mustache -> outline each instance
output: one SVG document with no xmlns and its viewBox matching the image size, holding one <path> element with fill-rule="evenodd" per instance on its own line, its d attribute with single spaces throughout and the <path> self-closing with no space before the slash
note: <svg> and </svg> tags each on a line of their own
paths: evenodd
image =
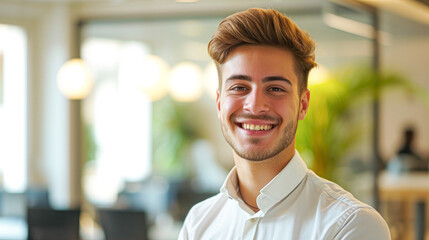
<svg viewBox="0 0 429 240">
<path fill-rule="evenodd" d="M 239 114 L 235 114 L 231 116 L 231 119 L 234 120 L 240 119 L 255 120 L 269 121 L 274 122 L 277 124 L 281 122 L 281 119 L 278 117 L 267 115 L 266 114 L 260 115 L 255 115 L 248 113 L 243 113 Z"/>
</svg>

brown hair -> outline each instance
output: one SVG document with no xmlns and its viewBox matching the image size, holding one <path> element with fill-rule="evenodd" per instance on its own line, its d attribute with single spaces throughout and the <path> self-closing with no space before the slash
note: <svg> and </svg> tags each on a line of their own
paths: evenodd
<svg viewBox="0 0 429 240">
<path fill-rule="evenodd" d="M 230 15 L 221 22 L 217 30 L 212 37 L 208 45 L 208 51 L 215 63 L 217 67 L 219 78 L 219 88 L 221 88 L 221 66 L 226 60 L 230 52 L 236 47 L 247 44 L 273 46 L 288 50 L 293 53 L 295 60 L 295 71 L 299 79 L 298 86 L 301 94 L 307 87 L 307 82 L 309 71 L 316 66 L 314 51 L 315 48 L 314 43 L 306 32 L 302 31 L 296 24 L 276 10 L 270 9 L 251 8 L 247 10 Z"/>
</svg>

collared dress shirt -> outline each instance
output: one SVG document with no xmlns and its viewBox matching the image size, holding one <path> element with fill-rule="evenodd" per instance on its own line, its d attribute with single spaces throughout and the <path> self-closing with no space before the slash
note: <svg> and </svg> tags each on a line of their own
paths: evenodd
<svg viewBox="0 0 429 240">
<path fill-rule="evenodd" d="M 368 205 L 359 201 L 349 193 L 333 182 L 318 177 L 315 173 L 308 169 L 297 151 L 294 156 L 282 171 L 263 188 L 257 198 L 257 204 L 260 210 L 255 213 L 249 208 L 239 196 L 236 167 L 231 170 L 221 189 L 219 194 L 195 205 L 188 214 L 179 235 L 179 240 L 207 240 L 211 239 L 216 240 L 242 239 L 275 240 L 279 239 L 294 240 L 390 240 L 389 227 L 378 212 Z"/>
</svg>

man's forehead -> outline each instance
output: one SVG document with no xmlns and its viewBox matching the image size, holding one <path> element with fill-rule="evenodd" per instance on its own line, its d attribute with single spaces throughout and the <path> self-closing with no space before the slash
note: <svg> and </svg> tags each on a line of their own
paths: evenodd
<svg viewBox="0 0 429 240">
<path fill-rule="evenodd" d="M 288 51 L 279 48 L 263 46 L 249 46 L 245 45 L 237 48 L 229 54 L 227 60 L 217 68 L 221 74 L 223 82 L 229 79 L 237 79 L 248 80 L 263 79 L 264 82 L 276 80 L 286 80 L 291 84 L 297 81 L 297 77 L 295 69 L 295 64 L 293 54 Z"/>
</svg>

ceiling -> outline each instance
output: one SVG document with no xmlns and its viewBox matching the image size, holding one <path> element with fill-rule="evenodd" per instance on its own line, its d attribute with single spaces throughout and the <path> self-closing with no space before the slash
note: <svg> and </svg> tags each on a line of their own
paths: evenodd
<svg viewBox="0 0 429 240">
<path fill-rule="evenodd" d="M 53 3 L 72 3 L 81 6 L 80 10 L 85 11 L 90 8 L 98 8 L 102 9 L 106 6 L 110 6 L 114 10 L 118 11 L 120 7 L 127 6 L 130 8 L 140 7 L 140 9 L 147 8 L 152 8 L 156 5 L 160 8 L 172 8 L 174 9 L 198 5 L 203 6 L 208 5 L 210 9 L 213 8 L 212 11 L 216 11 L 215 6 L 220 5 L 224 7 L 233 9 L 239 5 L 243 5 L 269 7 L 281 6 L 285 4 L 304 5 L 307 7 L 310 5 L 322 4 L 326 0 L 0 0 L 0 3 L 11 4 L 31 4 L 33 5 Z M 359 2 L 373 6 L 374 6 L 385 11 L 400 15 L 408 19 L 429 25 L 429 0 L 330 0 L 336 2 Z M 194 2 L 189 5 L 185 5 L 190 3 L 179 4 L 176 2 Z M 90 9 L 88 13 L 94 13 Z M 168 4 L 170 3 L 176 3 L 176 4 Z"/>
<path fill-rule="evenodd" d="M 375 6 L 380 9 L 389 11 L 403 16 L 410 19 L 424 23 L 429 25 L 429 5 L 426 4 L 425 1 L 428 2 L 427 0 L 357 0 L 360 2 Z"/>
</svg>

